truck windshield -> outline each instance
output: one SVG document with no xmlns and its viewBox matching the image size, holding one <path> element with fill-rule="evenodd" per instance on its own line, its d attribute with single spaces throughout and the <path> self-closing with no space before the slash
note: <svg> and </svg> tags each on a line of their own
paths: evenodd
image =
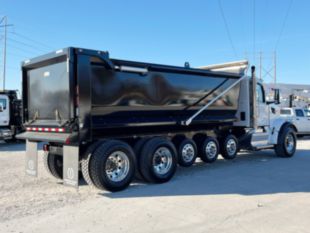
<svg viewBox="0 0 310 233">
<path fill-rule="evenodd" d="M 69 81 L 66 61 L 34 69 L 28 71 L 27 75 L 28 81 L 28 113 L 29 121 L 38 121 L 45 122 L 58 121 L 62 122 L 68 120 L 69 116 Z"/>
</svg>

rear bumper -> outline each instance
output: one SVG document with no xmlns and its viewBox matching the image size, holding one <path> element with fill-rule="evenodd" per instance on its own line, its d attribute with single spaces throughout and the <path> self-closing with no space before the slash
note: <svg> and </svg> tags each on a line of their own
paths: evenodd
<svg viewBox="0 0 310 233">
<path fill-rule="evenodd" d="M 61 143 L 65 143 L 70 136 L 72 134 L 64 133 L 55 133 L 37 132 L 24 132 L 22 133 L 17 135 L 16 138 L 20 139 L 33 141 L 38 142 L 52 142 Z"/>
</svg>

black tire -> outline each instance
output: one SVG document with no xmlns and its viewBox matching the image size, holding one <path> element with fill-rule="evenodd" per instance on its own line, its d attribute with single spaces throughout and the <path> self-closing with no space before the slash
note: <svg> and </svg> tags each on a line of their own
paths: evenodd
<svg viewBox="0 0 310 233">
<path fill-rule="evenodd" d="M 7 143 L 13 143 L 17 142 L 17 140 L 14 135 L 11 139 L 4 139 L 4 142 Z"/>
<path fill-rule="evenodd" d="M 136 159 L 136 168 L 139 168 L 140 166 L 140 161 L 141 153 L 142 149 L 145 144 L 150 138 L 148 137 L 143 137 L 145 138 L 140 138 L 135 144 L 133 148 L 133 149 L 135 153 Z M 136 169 L 135 174 L 135 178 L 139 180 L 144 180 L 144 179 L 140 171 L 140 169 Z"/>
<path fill-rule="evenodd" d="M 204 142 L 207 137 L 207 135 L 202 133 L 197 133 L 199 134 L 195 134 L 193 137 L 193 141 L 194 140 L 198 149 L 199 153 L 201 152 L 200 150 L 203 145 Z"/>
<path fill-rule="evenodd" d="M 177 149 L 183 141 L 184 140 L 186 139 L 185 135 L 175 135 L 171 140 L 171 141 L 175 146 Z"/>
<path fill-rule="evenodd" d="M 62 179 L 63 177 L 63 157 L 59 155 L 52 154 L 48 152 L 44 152 L 43 159 L 45 169 L 49 172 L 48 173 L 58 179 Z"/>
<path fill-rule="evenodd" d="M 288 126 L 287 126 L 282 130 L 281 129 L 280 134 L 278 137 L 278 142 L 274 149 L 275 149 L 276 156 L 285 158 L 292 157 L 295 153 L 296 149 L 297 139 L 295 130 Z M 288 146 L 288 137 L 291 137 L 292 143 L 292 149 L 289 149 Z"/>
<path fill-rule="evenodd" d="M 230 134 L 220 140 L 220 152 L 223 158 L 227 160 L 231 160 L 235 158 L 236 157 L 239 150 L 238 141 L 238 140 L 234 135 Z"/>
<path fill-rule="evenodd" d="M 140 163 L 140 167 L 139 168 L 142 175 L 145 180 L 152 183 L 163 183 L 169 181 L 174 175 L 176 171 L 177 165 L 177 153 L 175 147 L 173 143 L 167 139 L 162 137 L 154 137 L 147 142 L 143 147 L 141 152 Z M 158 169 L 163 162 L 163 158 L 159 158 L 160 155 L 156 154 L 156 153 L 162 153 L 163 156 L 166 156 L 167 164 L 167 168 L 166 166 L 167 171 L 163 170 L 163 173 L 161 174 L 153 167 L 156 166 L 155 162 L 160 164 L 157 163 Z M 157 156 L 155 159 L 155 153 Z M 157 159 L 157 161 L 153 160 Z"/>
<path fill-rule="evenodd" d="M 178 163 L 180 166 L 187 167 L 192 166 L 195 161 L 197 157 L 197 147 L 195 142 L 191 139 L 189 139 L 185 138 L 178 146 Z"/>
<path fill-rule="evenodd" d="M 210 137 L 206 137 L 206 138 L 203 142 L 201 147 L 200 148 L 200 159 L 206 163 L 212 163 L 216 161 L 218 157 L 219 151 L 219 144 L 216 138 Z"/>
<path fill-rule="evenodd" d="M 133 178 L 135 173 L 135 165 L 136 163 L 134 153 L 131 147 L 126 143 L 121 141 L 115 140 L 109 140 L 97 147 L 90 158 L 89 169 L 91 179 L 94 185 L 99 189 L 105 189 L 113 192 L 118 191 L 125 189 L 129 185 Z M 113 170 L 112 173 L 118 175 L 119 171 L 115 171 L 115 166 L 121 166 L 118 164 L 116 164 L 109 159 L 110 156 L 114 156 L 118 158 L 123 156 L 124 165 L 124 169 L 127 170 L 122 178 L 118 180 L 113 180 L 112 175 L 107 173 L 109 172 L 105 169 L 104 169 L 110 162 Z"/>
<path fill-rule="evenodd" d="M 106 140 L 101 140 L 103 141 L 98 141 L 93 143 L 89 145 L 85 151 L 84 151 L 81 162 L 81 169 L 82 175 L 86 183 L 91 186 L 94 186 L 94 184 L 90 176 L 90 171 L 89 173 L 90 166 L 89 168 L 90 160 L 90 159 L 93 153 L 98 146 L 102 145 L 105 141 Z"/>
</svg>

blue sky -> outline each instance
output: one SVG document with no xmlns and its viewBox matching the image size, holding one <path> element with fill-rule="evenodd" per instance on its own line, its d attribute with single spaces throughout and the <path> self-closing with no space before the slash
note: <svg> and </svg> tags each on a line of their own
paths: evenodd
<svg viewBox="0 0 310 233">
<path fill-rule="evenodd" d="M 139 0 L 125 1 L 63 0 L 43 1 L 27 0 L 29 1 L 0 0 L 0 16 L 8 15 L 8 23 L 15 25 L 9 28 L 8 38 L 7 77 L 7 89 L 19 89 L 21 81 L 20 72 L 20 61 L 43 54 L 52 50 L 70 46 L 75 46 L 101 50 L 108 50 L 112 58 L 117 58 L 183 66 L 185 61 L 189 61 L 192 67 L 243 59 L 248 58 L 252 64 L 259 64 L 258 53 L 263 52 L 263 67 L 267 70 L 272 67 L 272 57 L 275 50 L 277 51 L 277 78 L 279 82 L 288 83 L 310 84 L 310 13 L 310 1 L 304 0 L 286 0 L 220 0 L 233 45 L 231 45 L 220 8 L 219 0 L 206 0 L 178 1 L 168 0 L 145 1 Z M 0 66 L 3 61 L 2 55 L 3 29 L 0 27 Z M 255 1 L 255 38 L 253 15 Z M 271 82 L 271 78 L 267 76 L 264 81 Z"/>
</svg>

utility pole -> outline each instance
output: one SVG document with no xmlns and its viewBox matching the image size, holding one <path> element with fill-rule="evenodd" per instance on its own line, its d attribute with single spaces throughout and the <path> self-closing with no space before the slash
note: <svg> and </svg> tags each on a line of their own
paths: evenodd
<svg viewBox="0 0 310 233">
<path fill-rule="evenodd" d="M 6 70 L 6 55 L 7 39 L 7 27 L 10 26 L 14 26 L 12 25 L 8 25 L 7 22 L 7 16 L 5 16 L 1 19 L 0 23 L 0 27 L 4 27 L 4 42 L 3 59 L 3 90 L 5 90 L 5 86 Z M 2 22 L 4 22 L 4 25 L 1 25 Z"/>
<path fill-rule="evenodd" d="M 259 76 L 261 81 L 262 79 L 262 52 L 260 52 L 259 59 L 260 64 L 259 62 L 260 69 L 260 73 Z"/>
<path fill-rule="evenodd" d="M 277 56 L 276 51 L 274 51 L 274 85 L 276 85 L 277 81 L 277 75 L 276 77 L 277 73 L 277 61 L 276 58 L 277 60 L 276 54 Z"/>
</svg>

